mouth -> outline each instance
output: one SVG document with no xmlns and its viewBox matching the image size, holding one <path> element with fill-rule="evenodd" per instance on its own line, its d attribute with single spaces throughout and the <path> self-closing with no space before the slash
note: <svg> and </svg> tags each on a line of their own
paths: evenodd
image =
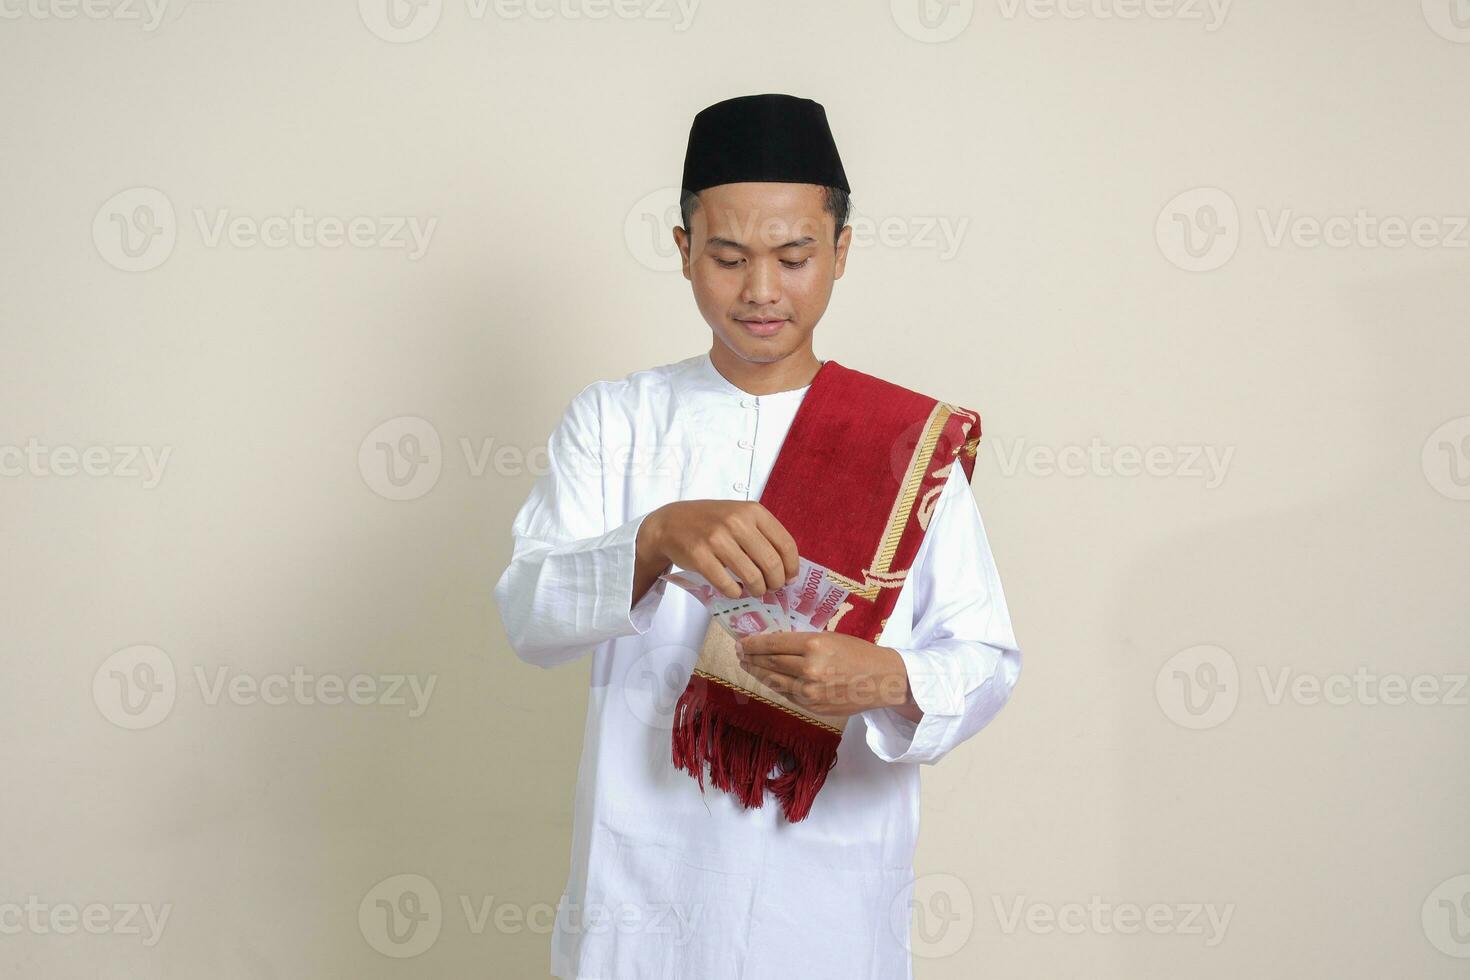
<svg viewBox="0 0 1470 980">
<path fill-rule="evenodd" d="M 735 318 L 748 332 L 758 337 L 769 337 L 774 335 L 785 325 L 790 321 L 786 319 L 756 318 L 747 319 L 743 318 Z"/>
</svg>

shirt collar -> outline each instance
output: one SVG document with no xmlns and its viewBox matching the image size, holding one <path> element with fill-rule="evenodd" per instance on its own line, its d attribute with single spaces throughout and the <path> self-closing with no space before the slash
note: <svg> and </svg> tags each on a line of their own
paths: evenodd
<svg viewBox="0 0 1470 980">
<path fill-rule="evenodd" d="M 798 397 L 802 395 L 810 388 L 810 384 L 798 388 L 759 396 L 750 394 L 732 383 L 721 374 L 713 363 L 709 352 L 707 351 L 688 359 L 684 362 L 688 369 L 684 374 L 687 388 L 697 392 L 730 397 L 741 400 L 767 398 Z"/>
</svg>

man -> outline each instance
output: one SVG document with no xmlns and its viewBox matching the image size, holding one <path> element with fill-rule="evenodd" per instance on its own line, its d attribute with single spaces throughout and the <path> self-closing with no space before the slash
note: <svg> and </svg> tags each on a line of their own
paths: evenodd
<svg viewBox="0 0 1470 980">
<path fill-rule="evenodd" d="M 918 824 L 921 763 L 934 763 L 994 718 L 1016 683 L 1021 659 L 966 467 L 932 461 L 933 483 L 908 531 L 927 525 L 909 565 L 873 587 L 885 613 L 868 640 L 840 631 L 769 633 L 742 640 L 735 669 L 700 671 L 719 643 L 705 607 L 658 576 L 672 568 L 698 571 L 729 596 L 759 595 L 793 580 L 802 557 L 857 518 L 869 493 L 864 483 L 845 502 L 812 492 L 809 506 L 784 506 L 784 522 L 761 501 L 793 500 L 792 475 L 808 463 L 809 396 L 838 376 L 881 387 L 887 383 L 816 358 L 811 340 L 848 255 L 847 184 L 821 105 L 786 95 L 759 95 L 720 102 L 696 115 L 685 163 L 684 225 L 673 232 L 698 307 L 713 335 L 708 353 L 588 386 L 574 397 L 548 443 L 549 468 L 513 521 L 514 554 L 495 591 L 510 642 L 521 659 L 548 669 L 592 654 L 590 698 L 576 793 L 571 872 L 555 919 L 551 972 L 567 980 L 784 980 L 896 980 L 911 977 L 908 894 Z M 723 733 L 683 738 L 715 757 L 719 737 L 749 749 L 742 792 L 713 792 L 670 763 L 690 720 L 685 701 L 704 682 L 741 704 L 777 708 L 797 731 L 796 740 L 765 746 L 731 715 Z M 828 729 L 836 746 L 799 805 L 764 805 L 793 749 Z M 938 402 L 933 416 L 957 422 L 972 457 L 979 429 Z M 905 469 L 872 478 L 879 509 L 892 510 L 877 487 L 900 484 Z M 844 451 L 866 447 L 866 431 L 849 433 Z M 905 388 L 870 389 L 923 399 Z"/>
</svg>

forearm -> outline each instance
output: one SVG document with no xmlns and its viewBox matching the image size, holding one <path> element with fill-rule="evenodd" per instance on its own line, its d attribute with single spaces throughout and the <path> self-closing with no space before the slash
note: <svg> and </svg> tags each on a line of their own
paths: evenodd
<svg viewBox="0 0 1470 980">
<path fill-rule="evenodd" d="M 556 545 L 522 538 L 517 543 L 517 553 L 495 588 L 496 597 L 511 646 L 521 659 L 542 667 L 552 667 L 580 658 L 604 640 L 645 632 L 650 628 L 659 599 L 649 593 L 655 591 L 656 575 L 637 586 L 636 532 L 641 519 L 635 519 L 602 535 Z"/>
</svg>

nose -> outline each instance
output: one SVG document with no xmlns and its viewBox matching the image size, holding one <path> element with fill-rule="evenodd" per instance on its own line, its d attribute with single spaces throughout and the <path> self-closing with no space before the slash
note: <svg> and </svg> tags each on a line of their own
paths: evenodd
<svg viewBox="0 0 1470 980">
<path fill-rule="evenodd" d="M 772 261 L 752 261 L 747 263 L 747 269 L 741 298 L 744 303 L 750 306 L 766 306 L 778 302 L 781 296 L 779 280 L 779 275 Z"/>
</svg>

